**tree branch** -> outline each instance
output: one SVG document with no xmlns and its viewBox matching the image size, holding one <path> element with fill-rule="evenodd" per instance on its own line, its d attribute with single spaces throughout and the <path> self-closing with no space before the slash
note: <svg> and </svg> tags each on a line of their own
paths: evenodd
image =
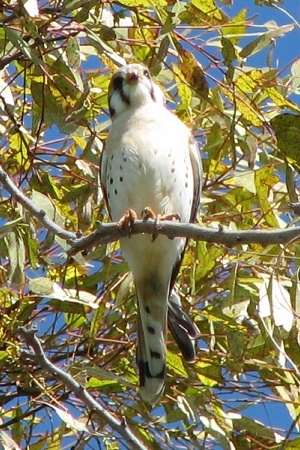
<svg viewBox="0 0 300 450">
<path fill-rule="evenodd" d="M 245 244 L 258 243 L 264 246 L 274 244 L 286 244 L 300 239 L 300 227 L 296 227 L 284 229 L 268 230 L 246 230 L 238 231 L 226 230 L 221 226 L 217 229 L 203 227 L 193 224 L 170 221 L 161 221 L 157 223 L 153 219 L 141 220 L 136 220 L 127 232 L 120 228 L 117 223 L 103 223 L 94 231 L 86 236 L 81 236 L 80 230 L 77 234 L 67 231 L 60 227 L 47 216 L 44 211 L 36 207 L 36 205 L 17 188 L 8 175 L 0 166 L 0 179 L 5 189 L 37 219 L 41 222 L 44 227 L 63 239 L 68 240 L 72 248 L 67 252 L 70 256 L 92 247 L 109 243 L 117 240 L 123 237 L 144 233 L 153 235 L 162 234 L 172 239 L 176 237 L 186 237 L 197 241 L 200 240 L 225 245 L 230 247 Z"/>
<path fill-rule="evenodd" d="M 118 420 L 106 410 L 76 381 L 68 374 L 50 362 L 43 350 L 40 342 L 33 329 L 27 329 L 21 326 L 18 330 L 19 335 L 24 339 L 26 343 L 32 350 L 30 356 L 34 358 L 35 362 L 38 364 L 50 375 L 61 382 L 79 398 L 86 406 L 92 410 L 106 423 L 124 438 L 128 444 L 130 449 L 137 450 L 147 450 L 143 443 L 137 439 L 128 426 L 125 420 Z M 28 351 L 24 350 L 20 353 L 28 357 Z"/>
<path fill-rule="evenodd" d="M 40 209 L 27 197 L 23 193 L 13 182 L 9 177 L 7 173 L 0 167 L 0 182 L 7 191 L 11 194 L 14 199 L 18 202 L 37 219 L 44 225 L 44 227 L 63 239 L 70 240 L 78 238 L 80 236 L 80 232 L 76 237 L 76 234 L 68 231 L 60 227 L 53 221 L 48 217 L 44 211 Z"/>
<path fill-rule="evenodd" d="M 93 232 L 86 236 L 70 241 L 72 248 L 67 252 L 71 255 L 91 247 L 112 242 L 124 237 L 144 233 L 155 235 L 160 234 L 165 235 L 171 239 L 178 237 L 186 237 L 197 241 L 200 240 L 225 245 L 230 247 L 245 244 L 258 243 L 264 246 L 274 244 L 287 244 L 292 241 L 300 239 L 300 227 L 296 227 L 284 229 L 268 230 L 246 230 L 238 231 L 226 230 L 222 227 L 217 229 L 202 227 L 194 224 L 173 222 L 174 221 L 162 221 L 157 224 L 153 219 L 146 220 L 136 220 L 132 225 L 128 233 L 118 227 L 118 223 L 103 223 Z"/>
</svg>

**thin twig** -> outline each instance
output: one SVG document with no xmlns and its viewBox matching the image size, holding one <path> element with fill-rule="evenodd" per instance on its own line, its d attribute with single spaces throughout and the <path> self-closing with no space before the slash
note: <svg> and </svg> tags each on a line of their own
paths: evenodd
<svg viewBox="0 0 300 450">
<path fill-rule="evenodd" d="M 50 362 L 43 350 L 40 342 L 36 335 L 35 329 L 27 329 L 21 326 L 18 330 L 19 335 L 24 339 L 26 343 L 32 350 L 30 356 L 34 358 L 35 362 L 41 366 L 46 372 L 60 382 L 71 391 L 89 408 L 94 412 L 114 430 L 122 436 L 126 441 L 130 449 L 137 450 L 147 450 L 143 443 L 137 439 L 130 429 L 125 420 L 119 420 L 106 410 L 76 381 L 68 374 Z M 23 350 L 23 354 L 28 358 L 28 351 Z"/>
<path fill-rule="evenodd" d="M 64 229 L 59 226 L 47 216 L 45 212 L 39 208 L 27 197 L 23 193 L 13 182 L 9 177 L 7 173 L 0 167 L 0 182 L 7 191 L 11 194 L 13 198 L 21 204 L 27 211 L 31 212 L 33 216 L 41 222 L 46 229 L 52 231 L 56 235 L 63 239 L 70 240 L 78 238 L 75 233 L 70 232 Z"/>
</svg>

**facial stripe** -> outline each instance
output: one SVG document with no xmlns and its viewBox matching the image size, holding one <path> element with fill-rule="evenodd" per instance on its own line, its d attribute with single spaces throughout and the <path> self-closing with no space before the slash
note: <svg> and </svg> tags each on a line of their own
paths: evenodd
<svg viewBox="0 0 300 450">
<path fill-rule="evenodd" d="M 119 92 L 122 100 L 124 102 L 128 105 L 130 105 L 130 100 L 129 98 L 124 91 L 124 78 L 121 76 L 117 76 L 113 81 L 113 89 L 117 92 Z"/>
<path fill-rule="evenodd" d="M 112 85 L 110 88 L 109 102 L 109 106 L 110 116 L 112 117 L 115 115 L 116 111 L 114 107 L 113 108 L 111 99 L 112 100 L 113 96 L 118 95 L 120 96 L 120 98 L 125 104 L 130 105 L 130 99 L 126 94 L 124 91 L 124 77 L 119 75 L 120 76 L 115 76 L 112 80 Z"/>
</svg>

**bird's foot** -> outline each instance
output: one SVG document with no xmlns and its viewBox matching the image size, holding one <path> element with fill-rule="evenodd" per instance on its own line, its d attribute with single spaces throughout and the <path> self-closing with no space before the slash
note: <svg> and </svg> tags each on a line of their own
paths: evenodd
<svg viewBox="0 0 300 450">
<path fill-rule="evenodd" d="M 152 219 L 156 221 L 156 222 L 168 220 L 176 220 L 181 221 L 181 218 L 179 214 L 177 213 L 167 214 L 163 215 L 159 214 L 156 215 L 150 207 L 145 207 L 142 211 L 141 215 L 144 221 L 145 220 Z"/>
<path fill-rule="evenodd" d="M 142 219 L 146 221 L 146 220 L 151 219 L 156 220 L 157 216 L 150 207 L 146 207 L 142 210 L 141 215 Z"/>
<path fill-rule="evenodd" d="M 178 213 L 174 213 L 172 214 L 160 215 L 159 220 L 162 221 L 170 220 L 171 221 L 175 219 L 176 220 L 180 222 L 181 220 L 181 218 L 179 214 Z"/>
<path fill-rule="evenodd" d="M 181 217 L 178 213 L 161 215 L 160 213 L 156 215 L 150 207 L 145 207 L 141 213 L 143 220 L 153 219 L 155 222 L 155 231 L 152 236 L 152 241 L 154 241 L 157 237 L 159 228 L 159 224 L 161 221 L 172 220 L 176 220 L 181 221 Z"/>
<path fill-rule="evenodd" d="M 134 222 L 137 218 L 137 216 L 136 212 L 132 209 L 128 209 L 125 214 L 121 217 L 117 224 L 119 229 L 125 232 L 129 237 L 132 229 L 132 226 Z"/>
</svg>

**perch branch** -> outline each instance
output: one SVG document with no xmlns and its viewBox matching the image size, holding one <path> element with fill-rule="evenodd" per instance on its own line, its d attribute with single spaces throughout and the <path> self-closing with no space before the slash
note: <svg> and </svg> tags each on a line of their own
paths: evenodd
<svg viewBox="0 0 300 450">
<path fill-rule="evenodd" d="M 130 235 L 143 233 L 152 234 L 162 234 L 172 239 L 176 237 L 185 237 L 195 240 L 200 240 L 217 244 L 222 244 L 230 247 L 245 244 L 258 243 L 262 245 L 281 244 L 286 244 L 300 240 L 300 227 L 270 230 L 250 230 L 234 231 L 225 229 L 221 227 L 217 229 L 213 228 L 202 227 L 193 224 L 170 221 L 162 221 L 156 224 L 154 220 L 149 219 L 147 220 L 136 220 L 133 224 L 130 231 Z M 60 227 L 53 221 L 27 197 L 15 185 L 4 170 L 0 167 L 0 181 L 8 192 L 26 209 L 31 212 L 34 217 L 39 220 L 44 227 L 60 237 L 69 241 L 71 248 L 68 252 L 69 255 L 73 255 L 79 252 L 95 246 L 109 243 L 129 235 L 119 228 L 117 223 L 101 223 L 98 228 L 87 236 L 81 236 L 79 231 L 77 234 L 67 231 Z"/>
<path fill-rule="evenodd" d="M 227 230 L 222 227 L 218 229 L 202 227 L 194 224 L 173 222 L 174 221 L 162 221 L 157 226 L 154 220 L 148 219 L 147 221 L 141 220 L 136 220 L 133 224 L 130 231 L 130 236 L 143 233 L 152 234 L 162 234 L 172 239 L 176 237 L 186 237 L 197 241 L 200 240 L 225 245 L 229 247 L 245 244 L 258 243 L 262 245 L 281 244 L 287 244 L 292 241 L 300 240 L 300 227 L 296 227 L 284 229 L 268 230 L 247 230 L 237 231 Z M 119 228 L 117 223 L 103 223 L 94 231 L 88 235 L 76 239 L 72 239 L 70 243 L 72 247 L 69 251 L 70 255 L 94 246 L 110 243 L 128 235 L 123 230 Z"/>
</svg>

